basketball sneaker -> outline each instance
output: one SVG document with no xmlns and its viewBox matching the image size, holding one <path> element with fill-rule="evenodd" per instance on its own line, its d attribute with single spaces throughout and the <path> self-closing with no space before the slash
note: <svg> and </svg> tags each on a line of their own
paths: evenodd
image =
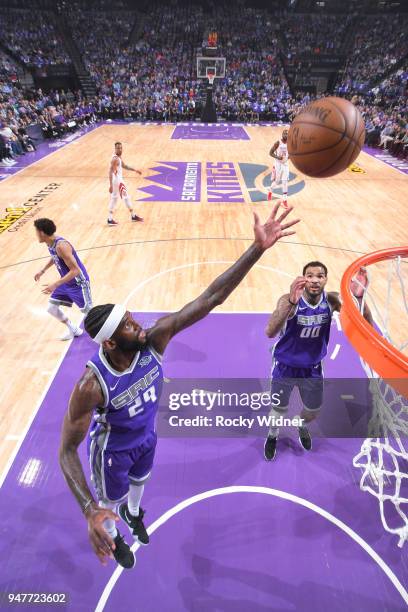
<svg viewBox="0 0 408 612">
<path fill-rule="evenodd" d="M 139 542 L 142 545 L 148 545 L 150 540 L 147 532 L 143 522 L 143 518 L 145 513 L 141 507 L 139 510 L 139 515 L 136 517 L 130 514 L 129 512 L 127 503 L 125 503 L 120 505 L 119 510 L 119 514 L 128 527 L 133 536 L 134 540 Z"/>
<path fill-rule="evenodd" d="M 284 208 L 287 209 L 289 207 L 288 202 L 287 200 L 283 200 L 283 202 L 282 203 Z"/>
<path fill-rule="evenodd" d="M 273 201 L 272 200 L 273 195 L 271 191 L 269 191 L 267 196 L 267 200 L 269 201 Z"/>
<path fill-rule="evenodd" d="M 143 218 L 142 218 L 139 216 L 135 214 L 130 216 L 132 217 L 131 218 L 132 222 L 143 222 Z"/>
<path fill-rule="evenodd" d="M 78 327 L 75 331 L 68 330 L 67 334 L 63 335 L 60 339 L 63 341 L 67 341 L 71 340 L 75 337 L 78 337 L 82 335 L 84 330 Z"/>
<path fill-rule="evenodd" d="M 274 436 L 269 435 L 266 440 L 264 446 L 264 454 L 265 460 L 270 461 L 274 460 L 274 459 L 276 455 L 277 437 L 272 437 Z"/>
<path fill-rule="evenodd" d="M 312 439 L 308 430 L 306 427 L 299 427 L 298 430 L 299 437 L 299 441 L 302 446 L 305 450 L 310 451 L 312 448 Z"/>
<path fill-rule="evenodd" d="M 125 541 L 123 536 L 118 532 L 115 538 L 114 537 L 115 549 L 112 553 L 117 563 L 122 567 L 126 569 L 131 569 L 135 566 L 136 558 L 134 554 L 129 546 Z"/>
<path fill-rule="evenodd" d="M 113 219 L 109 219 L 108 218 L 107 223 L 110 226 L 114 226 L 118 225 L 118 222 Z"/>
</svg>

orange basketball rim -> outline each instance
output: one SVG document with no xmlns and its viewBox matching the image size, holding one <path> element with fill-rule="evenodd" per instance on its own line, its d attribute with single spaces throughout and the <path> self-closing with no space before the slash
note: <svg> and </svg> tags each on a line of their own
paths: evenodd
<svg viewBox="0 0 408 612">
<path fill-rule="evenodd" d="M 370 325 L 363 317 L 350 291 L 350 285 L 353 278 L 358 272 L 361 267 L 367 267 L 378 262 L 399 257 L 408 259 L 408 247 L 401 247 L 382 250 L 360 257 L 347 268 L 342 278 L 341 287 L 342 306 L 340 316 L 343 329 L 351 343 L 361 356 L 378 375 L 405 397 L 408 397 L 408 357 L 398 350 Z"/>
</svg>

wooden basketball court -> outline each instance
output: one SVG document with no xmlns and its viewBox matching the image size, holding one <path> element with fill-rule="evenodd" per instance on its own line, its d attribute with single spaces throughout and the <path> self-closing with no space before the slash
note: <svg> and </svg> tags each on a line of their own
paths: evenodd
<svg viewBox="0 0 408 612">
<path fill-rule="evenodd" d="M 94 304 L 128 301 L 129 310 L 144 312 L 172 311 L 196 296 L 250 245 L 252 233 L 252 210 L 265 219 L 272 206 L 266 199 L 264 179 L 270 170 L 269 147 L 279 137 L 282 127 L 244 126 L 248 140 L 206 139 L 172 139 L 174 125 L 111 124 L 99 127 L 0 183 L 0 218 L 13 206 L 17 209 L 27 202 L 35 203 L 31 211 L 0 234 L 1 322 L 2 367 L 0 372 L 2 436 L 0 458 L 0 473 L 4 470 L 19 445 L 45 389 L 68 347 L 58 339 L 64 329 L 46 313 L 48 297 L 41 293 L 41 285 L 52 281 L 58 272 L 51 268 L 37 285 L 33 278 L 48 258 L 46 246 L 37 243 L 33 225 L 34 218 L 49 217 L 57 224 L 57 233 L 70 240 L 79 253 L 90 274 Z M 270 312 L 306 262 L 315 259 L 323 261 L 329 269 L 328 290 L 338 290 L 341 277 L 347 265 L 361 254 L 383 248 L 407 244 L 406 205 L 408 198 L 408 176 L 362 152 L 357 161 L 358 166 L 331 179 L 308 179 L 292 168 L 289 198 L 301 220 L 296 235 L 270 250 L 220 310 L 226 312 Z M 108 167 L 115 140 L 123 141 L 123 161 L 143 171 L 143 178 L 125 171 L 125 180 L 137 213 L 144 217 L 144 223 L 131 223 L 125 206 L 120 204 L 117 215 L 120 225 L 112 228 L 106 225 L 108 199 Z M 170 177 L 184 171 L 187 162 L 192 162 L 202 186 L 194 195 L 200 201 L 176 201 L 169 199 L 176 192 Z M 224 194 L 213 187 L 214 179 L 226 169 L 230 171 L 229 177 L 237 195 L 228 194 L 232 201 L 223 202 Z M 386 278 L 376 278 L 376 292 L 379 298 L 386 292 Z M 401 304 L 395 301 L 390 318 L 397 322 Z M 73 308 L 72 319 L 79 322 L 82 313 Z M 142 188 L 156 184 L 153 196 Z M 263 190 L 265 199 L 253 202 Z M 164 166 L 166 172 L 152 170 Z"/>
</svg>

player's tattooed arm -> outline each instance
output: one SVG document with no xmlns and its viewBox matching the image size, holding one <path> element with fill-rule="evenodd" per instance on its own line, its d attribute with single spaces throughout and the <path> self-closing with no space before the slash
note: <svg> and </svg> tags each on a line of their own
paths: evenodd
<svg viewBox="0 0 408 612">
<path fill-rule="evenodd" d="M 332 311 L 340 312 L 342 306 L 341 295 L 337 292 L 329 292 L 327 295 L 328 300 L 331 307 Z M 363 315 L 364 317 L 370 325 L 374 326 L 374 322 L 371 311 L 367 304 L 365 302 L 363 310 Z M 359 308 L 361 308 L 362 294 L 356 295 L 353 293 L 354 297 L 357 301 L 359 305 Z"/>
<path fill-rule="evenodd" d="M 177 312 L 160 319 L 152 329 L 148 331 L 148 340 L 156 350 L 162 353 L 170 339 L 176 334 L 204 317 L 217 306 L 222 304 L 248 273 L 266 250 L 274 245 L 280 238 L 294 234 L 295 231 L 286 231 L 300 221 L 296 219 L 288 222 L 284 221 L 293 208 L 290 207 L 277 218 L 280 202 L 274 208 L 266 223 L 262 225 L 258 216 L 255 212 L 254 232 L 255 238 L 253 243 L 245 253 L 228 269 L 211 283 L 209 287 L 196 299 Z"/>
<path fill-rule="evenodd" d="M 87 369 L 75 387 L 70 399 L 68 409 L 64 417 L 59 454 L 59 460 L 66 482 L 77 500 L 88 522 L 88 530 L 90 541 L 95 553 L 103 564 L 106 564 L 106 557 L 113 557 L 112 552 L 115 548 L 114 541 L 105 530 L 103 524 L 106 519 L 120 520 L 118 516 L 110 510 L 99 507 L 92 495 L 87 483 L 78 453 L 78 447 L 84 439 L 87 433 L 95 406 L 101 405 L 104 399 L 98 380 L 92 371 Z"/>
<path fill-rule="evenodd" d="M 297 306 L 290 303 L 290 294 L 286 294 L 279 298 L 276 308 L 271 315 L 265 330 L 267 336 L 271 338 L 277 335 L 281 330 L 289 317 L 292 316 Z"/>
<path fill-rule="evenodd" d="M 288 318 L 294 314 L 297 305 L 303 293 L 304 288 L 306 284 L 306 280 L 304 276 L 299 276 L 291 284 L 289 293 L 282 296 L 278 301 L 275 311 L 272 313 L 265 331 L 267 336 L 271 338 L 277 335 L 278 332 L 282 329 Z"/>
<path fill-rule="evenodd" d="M 127 165 L 122 161 L 122 166 L 124 169 L 138 173 L 140 175 L 143 173 L 139 170 L 135 169 L 134 168 Z"/>
<path fill-rule="evenodd" d="M 328 292 L 327 295 L 327 299 L 331 308 L 332 312 L 340 312 L 341 308 L 341 303 L 342 305 L 340 294 L 337 292 Z"/>
<path fill-rule="evenodd" d="M 67 483 L 83 511 L 88 509 L 91 505 L 95 503 L 86 481 L 78 453 L 78 447 L 84 439 L 89 428 L 94 408 L 103 404 L 104 400 L 100 385 L 94 373 L 88 367 L 75 387 L 69 401 L 68 409 L 65 415 L 63 423 L 59 453 L 60 464 Z"/>
</svg>

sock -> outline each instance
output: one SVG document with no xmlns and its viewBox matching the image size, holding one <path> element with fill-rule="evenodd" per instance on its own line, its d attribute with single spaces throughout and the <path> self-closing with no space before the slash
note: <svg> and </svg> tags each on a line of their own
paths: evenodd
<svg viewBox="0 0 408 612">
<path fill-rule="evenodd" d="M 308 422 L 306 422 L 306 421 L 302 415 L 298 414 L 293 417 L 300 421 L 301 420 L 303 421 L 301 426 L 298 427 L 298 429 L 302 428 L 307 429 Z"/>
<path fill-rule="evenodd" d="M 117 202 L 118 198 L 118 195 L 113 195 L 112 193 L 111 198 L 109 203 L 108 214 L 108 219 L 111 220 L 113 219 L 113 213 L 116 207 Z"/>
<path fill-rule="evenodd" d="M 77 326 L 72 323 L 69 319 L 63 312 L 60 307 L 55 304 L 49 303 L 47 310 L 47 312 L 58 320 L 66 325 L 73 334 L 77 330 Z"/>
<path fill-rule="evenodd" d="M 282 181 L 283 201 L 287 201 L 288 185 L 287 181 Z"/>
<path fill-rule="evenodd" d="M 270 417 L 274 417 L 274 418 L 276 422 L 276 419 L 285 415 L 286 413 L 286 409 L 277 411 L 275 408 L 272 408 L 269 414 Z M 274 438 L 278 437 L 279 433 L 279 428 L 271 423 L 270 428 L 269 426 L 268 436 L 274 437 Z"/>
<path fill-rule="evenodd" d="M 273 180 L 270 185 L 269 190 L 269 192 L 273 193 L 271 192 L 273 192 L 273 188 L 276 187 L 276 183 L 275 180 Z"/>
<path fill-rule="evenodd" d="M 140 485 L 130 484 L 128 498 L 128 505 L 129 513 L 133 516 L 138 516 L 139 514 L 140 503 L 143 493 L 144 489 L 144 485 Z"/>
<path fill-rule="evenodd" d="M 125 204 L 130 212 L 132 215 L 133 213 L 133 209 L 130 197 L 127 195 L 123 197 Z"/>
<path fill-rule="evenodd" d="M 115 520 L 111 519 L 108 519 L 104 521 L 104 528 L 108 534 L 113 538 L 114 540 L 118 533 Z M 99 501 L 99 506 L 103 508 L 112 510 L 114 513 L 116 510 L 116 503 L 107 502 L 103 502 Z"/>
</svg>

